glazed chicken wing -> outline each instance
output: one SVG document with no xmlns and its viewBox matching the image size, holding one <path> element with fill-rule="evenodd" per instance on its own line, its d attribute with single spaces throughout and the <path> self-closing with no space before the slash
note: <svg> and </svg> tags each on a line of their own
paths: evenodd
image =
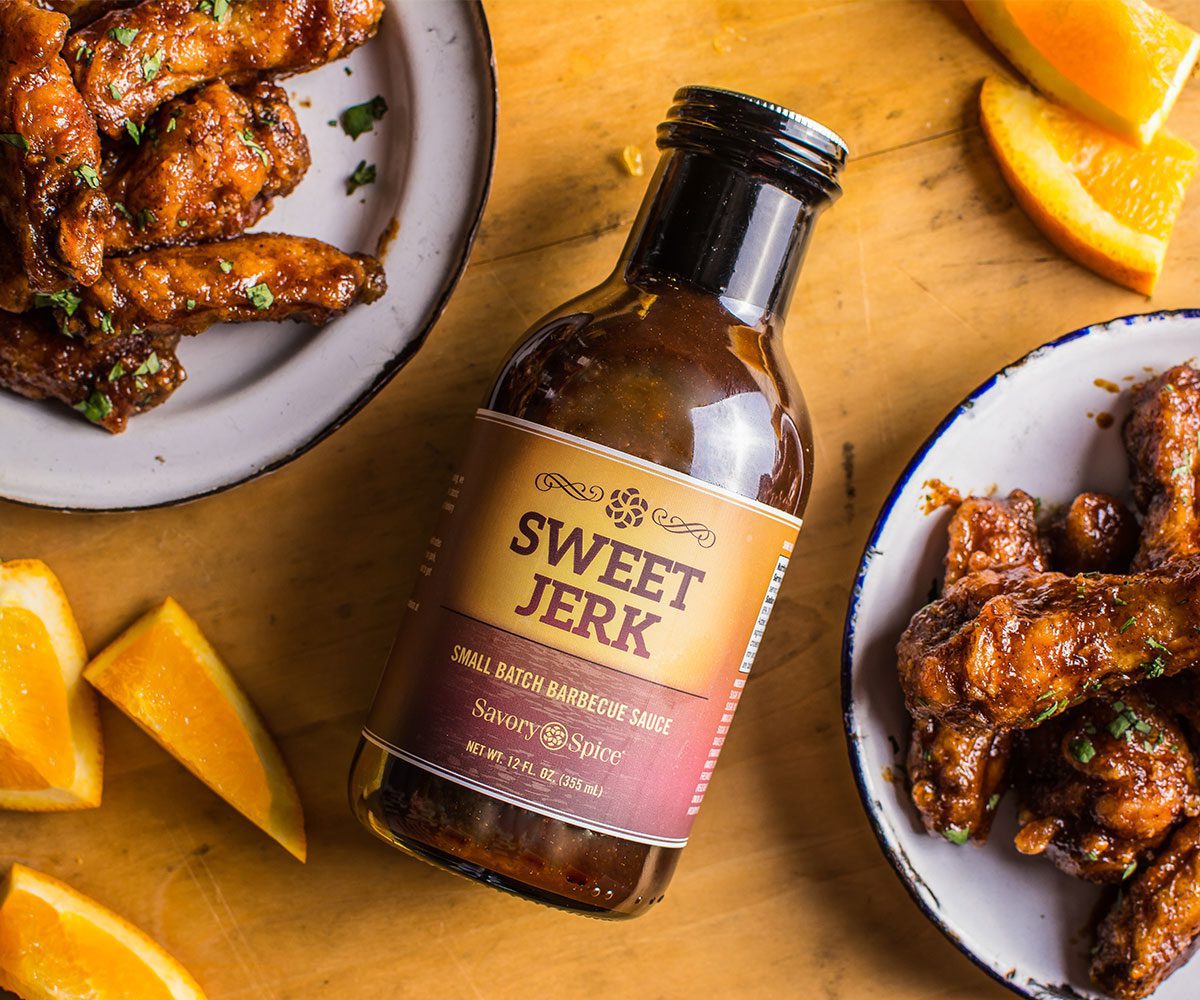
<svg viewBox="0 0 1200 1000">
<path fill-rule="evenodd" d="M 961 730 L 933 718 L 916 721 L 911 732 L 908 760 L 912 799 L 928 831 L 957 843 L 969 838 L 982 842 L 987 839 L 996 808 L 1007 784 L 1007 768 L 1011 751 L 1011 736 L 987 730 Z M 969 573 L 986 569 L 1046 569 L 1045 557 L 1036 522 L 1037 502 L 1028 494 L 1016 489 L 1007 499 L 967 497 L 958 507 L 948 527 L 949 547 L 945 562 L 945 583 L 950 586 Z"/>
<path fill-rule="evenodd" d="M 1052 521 L 1048 535 L 1054 569 L 1069 575 L 1094 572 L 1109 573 L 1127 572 L 1139 544 L 1139 527 L 1133 514 L 1120 500 L 1106 494 L 1085 492 L 1076 497 L 1073 502 Z"/>
<path fill-rule="evenodd" d="M 1086 697 L 1200 666 L 1200 556 L 1185 556 L 1136 576 L 1067 576 L 1055 573 L 1029 574 L 1014 580 L 1012 574 L 985 571 L 966 576 L 915 615 L 898 646 L 899 672 L 909 709 L 915 718 L 935 717 L 959 726 L 1004 729 L 1029 729 Z"/>
<path fill-rule="evenodd" d="M 357 303 L 377 301 L 387 288 L 382 264 L 370 256 L 346 254 L 317 240 L 277 234 L 260 234 L 196 246 L 159 249 L 105 261 L 102 277 L 91 287 L 78 290 L 80 301 L 76 307 L 58 310 L 62 328 L 70 334 L 97 340 L 132 332 L 197 334 L 215 323 L 295 320 L 322 326 Z"/>
<path fill-rule="evenodd" d="M 1190 957 L 1200 936 L 1200 819 L 1191 819 L 1175 832 L 1165 850 L 1128 886 L 1101 924 L 1091 967 L 1092 979 L 1102 990 L 1121 1000 L 1139 1000 L 1152 994 L 1161 983 Z"/>
<path fill-rule="evenodd" d="M 123 431 L 130 417 L 163 403 L 187 377 L 174 354 L 178 335 L 128 335 L 94 344 L 66 338 L 51 327 L 47 313 L 37 313 L 30 316 L 0 315 L 0 386 L 32 400 L 55 399 L 73 407 L 90 420 L 114 434 Z"/>
<path fill-rule="evenodd" d="M 75 87 L 61 51 L 69 25 L 66 16 L 46 11 L 27 0 L 0 0 L 0 141 L 0 215 L 16 242 L 21 264 L 34 291 L 53 292 L 77 283 L 90 284 L 99 274 L 109 210 L 106 197 L 99 187 L 101 152 L 95 122 Z"/>
<path fill-rule="evenodd" d="M 1020 796 L 1018 849 L 1027 854 L 1044 854 L 1064 872 L 1096 882 L 1119 882 L 1129 877 L 1165 841 L 1178 820 L 1200 814 L 1200 790 L 1197 785 L 1193 755 L 1185 736 L 1172 717 L 1138 689 L 1092 700 L 1021 736 L 1014 782 Z"/>
<path fill-rule="evenodd" d="M 309 70 L 345 55 L 374 35 L 384 8 L 383 0 L 194 0 L 144 0 L 132 9 L 115 11 L 73 34 L 67 46 L 76 81 L 102 132 L 113 137 L 123 134 L 129 121 L 140 127 L 158 106 L 199 85 L 221 78 L 233 83 L 251 81 L 264 74 L 281 75 Z"/>
<path fill-rule="evenodd" d="M 205 242 L 237 236 L 258 221 L 270 208 L 272 198 L 292 192 L 310 165 L 309 148 L 283 89 L 263 82 L 240 94 L 221 81 L 161 108 L 146 126 L 144 141 L 105 166 L 104 185 L 117 217 L 106 242 L 109 254 L 162 246 Z"/>
<path fill-rule="evenodd" d="M 116 9 L 133 6 L 138 0 L 39 0 L 40 6 L 69 16 L 72 26 L 79 27 L 88 24 L 109 12 Z"/>
<path fill-rule="evenodd" d="M 1197 470 L 1200 466 L 1200 371 L 1183 364 L 1165 372 L 1134 391 L 1133 410 L 1122 431 L 1131 465 L 1135 498 L 1144 515 L 1141 543 L 1134 564 L 1136 568 L 1146 568 L 1173 556 L 1200 552 L 1200 514 L 1197 509 Z"/>
</svg>

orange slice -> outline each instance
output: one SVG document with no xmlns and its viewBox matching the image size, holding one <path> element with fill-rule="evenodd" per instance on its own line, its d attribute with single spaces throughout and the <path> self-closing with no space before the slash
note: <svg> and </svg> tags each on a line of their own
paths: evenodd
<svg viewBox="0 0 1200 1000">
<path fill-rule="evenodd" d="M 981 99 L 983 129 L 1005 177 L 1030 218 L 1066 254 L 1110 280 L 1149 295 L 1163 267 L 1169 237 L 1198 164 L 1196 149 L 1164 129 L 1150 144 L 1136 148 L 1069 111 L 1045 101 L 1027 89 L 994 77 L 983 84 Z"/>
<path fill-rule="evenodd" d="M 101 737 L 95 693 L 79 680 L 87 658 L 85 645 L 59 581 L 45 564 L 31 559 L 0 563 L 0 808 L 28 811 L 54 811 L 97 807 L 101 799 L 102 773 Z"/>
<path fill-rule="evenodd" d="M 1192 71 L 1200 51 L 1200 35 L 1142 0 L 966 0 L 969 11 L 993 44 L 1042 92 L 1132 142 L 1146 144 L 1157 134 Z"/>
<path fill-rule="evenodd" d="M 140 930 L 102 906 L 57 880 L 19 864 L 13 866 L 0 894 L 0 986 L 30 1000 L 205 1000 L 199 985 L 180 964 Z"/>
<path fill-rule="evenodd" d="M 169 597 L 161 606 L 142 617 L 88 665 L 83 676 L 204 783 L 303 862 L 307 854 L 301 803 L 282 757 L 256 711 L 193 620 Z"/>
</svg>

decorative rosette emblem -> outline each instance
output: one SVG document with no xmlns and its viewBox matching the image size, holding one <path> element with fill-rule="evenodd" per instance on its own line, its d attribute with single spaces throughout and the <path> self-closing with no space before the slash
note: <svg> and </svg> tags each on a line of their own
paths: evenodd
<svg viewBox="0 0 1200 1000">
<path fill-rule="evenodd" d="M 649 505 L 636 488 L 625 488 L 612 491 L 609 503 L 606 508 L 606 513 L 614 522 L 615 526 L 622 529 L 639 526 L 643 521 Z"/>
</svg>

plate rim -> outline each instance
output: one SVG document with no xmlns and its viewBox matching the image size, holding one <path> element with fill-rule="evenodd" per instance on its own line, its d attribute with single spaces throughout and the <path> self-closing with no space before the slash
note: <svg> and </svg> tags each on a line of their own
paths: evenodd
<svg viewBox="0 0 1200 1000">
<path fill-rule="evenodd" d="M 1007 978 L 961 940 L 957 932 L 922 897 L 918 884 L 922 880 L 900 846 L 890 844 L 866 782 L 865 767 L 855 723 L 855 705 L 853 695 L 853 660 L 860 600 L 871 553 L 891 518 L 899 499 L 928 453 L 949 429 L 981 398 L 989 393 L 1010 373 L 1070 343 L 1119 326 L 1146 325 L 1177 320 L 1200 319 L 1200 308 L 1181 308 L 1123 315 L 1075 329 L 1043 343 L 995 371 L 951 408 L 918 447 L 900 473 L 886 496 L 874 521 L 857 563 L 844 620 L 840 658 L 840 678 L 843 733 L 856 790 L 879 849 L 919 910 L 959 952 L 997 983 L 1026 1000 L 1045 1000 L 1054 993 L 1033 993 L 1014 978 Z M 1077 995 L 1073 989 L 1064 996 Z"/>
<path fill-rule="evenodd" d="M 483 174 L 467 234 L 458 251 L 457 260 L 427 314 L 424 322 L 413 339 L 388 361 L 374 378 L 342 411 L 305 441 L 287 453 L 239 478 L 175 498 L 156 502 L 100 507 L 85 507 L 48 503 L 0 495 L 0 500 L 17 507 L 71 514 L 117 514 L 177 507 L 228 492 L 280 470 L 311 451 L 349 423 L 391 382 L 423 346 L 434 328 L 442 317 L 466 270 L 480 230 L 494 181 L 499 135 L 499 93 L 495 46 L 482 0 L 469 0 L 467 6 L 484 59 L 491 96 L 488 123 L 490 134 Z"/>
</svg>

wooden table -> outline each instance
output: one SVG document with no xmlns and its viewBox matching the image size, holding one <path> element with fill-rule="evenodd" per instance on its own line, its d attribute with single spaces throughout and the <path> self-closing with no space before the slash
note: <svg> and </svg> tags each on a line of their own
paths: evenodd
<svg viewBox="0 0 1200 1000">
<path fill-rule="evenodd" d="M 0 818 L 0 852 L 66 878 L 148 929 L 193 970 L 214 1000 L 593 997 L 999 998 L 1005 995 L 922 919 L 879 853 L 854 790 L 842 736 L 838 676 L 840 632 L 853 570 L 880 501 L 909 455 L 951 405 L 996 368 L 1061 332 L 1118 314 L 1199 304 L 1200 193 L 1185 207 L 1160 289 L 1151 302 L 1096 278 L 1059 256 L 1015 207 L 977 128 L 976 91 L 985 74 L 1005 71 L 956 3 L 881 2 L 771 3 L 755 0 L 499 0 L 489 5 L 501 80 L 502 127 L 494 191 L 470 270 L 425 350 L 375 402 L 340 433 L 282 472 L 231 493 L 178 509 L 119 516 L 67 516 L 0 505 L 0 554 L 45 558 L 62 577 L 93 650 L 163 595 L 174 594 L 198 619 L 267 716 L 294 768 L 308 816 L 312 861 L 303 868 L 201 786 L 114 711 L 105 710 L 107 769 L 104 807 L 89 814 Z M 359 727 L 473 410 L 507 348 L 544 311 L 602 278 L 614 263 L 646 184 L 619 167 L 620 148 L 633 143 L 652 155 L 654 130 L 678 85 L 696 82 L 747 90 L 812 115 L 845 135 L 854 153 L 842 199 L 818 227 L 786 338 L 816 422 L 818 477 L 805 531 L 721 766 L 666 905 L 642 920 L 612 925 L 558 914 L 452 878 L 396 854 L 361 831 L 346 809 L 345 776 Z M 1194 84 L 1170 120 L 1175 130 L 1200 142 L 1200 94 Z M 1200 26 L 1200 0 L 1167 3 L 1177 16 Z"/>
</svg>

